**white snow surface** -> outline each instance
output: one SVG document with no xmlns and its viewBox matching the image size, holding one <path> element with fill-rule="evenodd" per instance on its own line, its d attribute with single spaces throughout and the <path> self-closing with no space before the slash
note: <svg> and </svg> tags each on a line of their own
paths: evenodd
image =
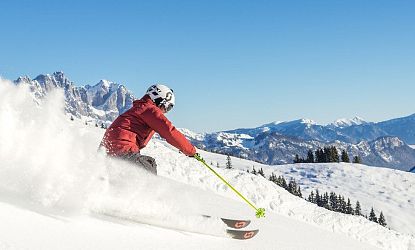
<svg viewBox="0 0 415 250">
<path fill-rule="evenodd" d="M 176 149 L 159 140 L 152 140 L 142 153 L 155 157 L 158 163 L 159 176 L 152 176 L 128 163 L 109 159 L 96 150 L 104 130 L 68 119 L 63 113 L 63 92 L 52 93 L 39 107 L 33 104 L 32 97 L 24 86 L 16 86 L 0 79 L 0 249 L 411 249 L 415 249 L 415 238 L 410 235 L 387 229 L 360 217 L 335 213 L 318 207 L 290 194 L 281 188 L 261 177 L 247 173 L 245 169 L 259 164 L 249 161 L 232 158 L 234 165 L 241 169 L 216 169 L 223 176 L 256 205 L 267 209 L 266 219 L 255 219 L 253 210 L 244 203 L 209 171 L 195 160 L 178 153 Z M 367 192 L 368 198 L 374 188 L 365 185 L 372 180 L 373 186 L 384 185 L 388 192 L 400 192 L 414 183 L 413 175 L 400 175 L 399 171 L 375 168 L 376 175 L 369 170 L 356 179 L 356 175 L 344 176 Z M 246 241 L 231 240 L 223 236 L 224 226 L 216 219 L 202 218 L 200 214 L 253 219 L 251 228 L 259 228 L 260 232 L 256 238 Z M 310 170 L 310 174 L 336 176 L 338 172 L 347 175 L 347 171 L 342 172 L 331 166 L 315 165 Z M 199 151 L 210 162 L 225 162 L 226 156 Z M 293 174 L 296 166 L 288 165 L 286 169 L 267 166 L 266 172 L 279 171 Z M 304 179 L 309 172 L 308 165 L 298 165 L 298 173 L 304 173 Z M 329 185 L 332 178 L 315 178 L 316 183 Z M 356 173 L 368 167 L 359 165 L 350 165 L 357 168 Z M 351 188 L 346 183 L 342 193 Z M 402 178 L 406 178 L 408 183 L 402 186 Z M 399 213 L 401 208 L 395 208 L 394 213 Z"/>
<path fill-rule="evenodd" d="M 320 193 L 329 192 L 333 192 L 343 195 L 347 198 L 350 198 L 353 206 L 358 199 L 362 207 L 362 213 L 369 215 L 371 207 L 374 207 L 375 211 L 378 216 L 382 210 L 389 227 L 397 231 L 408 234 L 415 235 L 415 174 L 407 172 L 378 167 L 372 167 L 359 164 L 341 163 L 289 164 L 284 165 L 270 166 L 260 164 L 236 158 L 231 158 L 235 168 L 246 170 L 247 169 L 252 170 L 253 165 L 257 171 L 262 167 L 267 177 L 273 173 L 278 176 L 281 175 L 288 181 L 292 178 L 301 185 L 303 197 L 308 197 L 312 190 L 318 189 Z M 224 165 L 226 157 L 222 157 L 220 164 Z"/>
<path fill-rule="evenodd" d="M 415 145 L 409 145 L 410 147 L 415 149 Z"/>
</svg>

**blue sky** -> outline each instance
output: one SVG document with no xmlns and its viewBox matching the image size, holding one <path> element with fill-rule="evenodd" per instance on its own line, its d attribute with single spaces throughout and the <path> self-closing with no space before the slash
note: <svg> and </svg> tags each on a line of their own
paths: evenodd
<svg viewBox="0 0 415 250">
<path fill-rule="evenodd" d="M 272 121 L 309 118 L 321 123 L 328 123 L 338 118 L 359 116 L 371 121 L 379 121 L 415 113 L 415 1 L 241 1 L 49 1 L 16 1 L 2 0 L 0 4 L 0 76 L 13 80 L 22 75 L 35 76 L 56 71 L 64 71 L 68 77 L 78 85 L 95 84 L 102 78 L 125 84 L 139 98 L 151 83 L 162 82 L 172 87 L 176 92 L 177 104 L 169 116 L 175 125 L 200 132 L 259 126 Z"/>
</svg>

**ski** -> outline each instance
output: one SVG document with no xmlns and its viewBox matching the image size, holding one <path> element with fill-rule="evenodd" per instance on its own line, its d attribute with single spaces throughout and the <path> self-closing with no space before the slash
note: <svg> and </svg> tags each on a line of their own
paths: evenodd
<svg viewBox="0 0 415 250">
<path fill-rule="evenodd" d="M 246 227 L 252 222 L 249 220 L 242 220 L 236 219 L 220 218 L 222 222 L 226 224 L 229 227 L 235 229 L 241 229 Z M 212 216 L 206 215 L 202 215 L 207 218 L 212 218 Z"/>
<path fill-rule="evenodd" d="M 241 220 L 231 219 L 221 218 L 221 219 L 228 227 L 236 229 L 241 229 L 247 227 L 250 223 L 252 221 L 248 220 Z"/>
<path fill-rule="evenodd" d="M 250 239 L 257 235 L 258 231 L 259 232 L 258 228 L 257 230 L 237 230 L 229 229 L 225 231 L 227 232 L 227 233 L 231 238 L 241 240 L 245 240 Z"/>
</svg>

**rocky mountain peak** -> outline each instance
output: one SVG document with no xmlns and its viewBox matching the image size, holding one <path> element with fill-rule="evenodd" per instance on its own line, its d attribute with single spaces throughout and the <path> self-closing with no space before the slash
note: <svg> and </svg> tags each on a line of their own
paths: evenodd
<svg viewBox="0 0 415 250">
<path fill-rule="evenodd" d="M 26 76 L 20 77 L 15 81 L 15 84 L 28 84 L 36 99 L 43 99 L 51 90 L 58 88 L 63 89 L 65 93 L 65 111 L 79 118 L 83 116 L 103 121 L 110 122 L 114 120 L 119 115 L 132 106 L 132 103 L 135 98 L 132 93 L 123 86 L 105 79 L 101 80 L 92 87 L 89 85 L 77 87 L 62 71 L 58 71 L 51 74 L 41 74 L 34 78 L 33 80 Z M 119 91 L 120 87 L 122 91 Z"/>
</svg>

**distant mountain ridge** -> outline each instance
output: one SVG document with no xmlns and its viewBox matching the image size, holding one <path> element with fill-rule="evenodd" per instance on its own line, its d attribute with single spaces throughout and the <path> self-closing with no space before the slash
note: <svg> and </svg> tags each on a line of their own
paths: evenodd
<svg viewBox="0 0 415 250">
<path fill-rule="evenodd" d="M 397 136 L 408 144 L 415 144 L 415 114 L 405 117 L 377 123 L 364 121 L 360 118 L 355 118 L 350 121 L 356 121 L 348 123 L 344 119 L 340 119 L 344 122 L 339 122 L 339 120 L 331 124 L 325 125 L 320 125 L 308 119 L 302 119 L 285 122 L 277 122 L 266 124 L 256 128 L 238 129 L 226 131 L 224 132 L 235 133 L 248 134 L 252 136 L 256 135 L 260 132 L 270 131 L 271 132 L 277 132 L 281 134 L 299 137 L 305 140 L 315 140 L 328 142 L 337 140 L 350 143 L 357 143 L 363 140 L 371 141 L 383 136 Z M 359 122 L 355 120 L 359 119 Z"/>
<path fill-rule="evenodd" d="M 415 165 L 415 150 L 406 144 L 415 144 L 415 114 L 408 116 L 378 123 L 368 122 L 359 117 L 351 119 L 340 119 L 328 125 L 320 125 L 309 119 L 304 119 L 282 122 L 274 122 L 254 128 L 237 129 L 206 134 L 195 133 L 186 129 L 180 129 L 192 142 L 200 148 L 249 159 L 268 164 L 280 164 L 291 163 L 296 153 L 304 157 L 308 150 L 331 145 L 347 150 L 351 156 L 360 155 L 366 165 L 383 166 L 408 171 Z M 101 80 L 94 85 L 77 86 L 65 76 L 64 72 L 56 72 L 52 74 L 40 75 L 33 79 L 26 76 L 16 79 L 15 84 L 28 84 L 35 100 L 39 102 L 53 89 L 63 89 L 65 96 L 65 112 L 79 118 L 86 117 L 100 121 L 109 123 L 132 106 L 132 102 L 135 98 L 132 92 L 123 85 L 106 80 Z"/>
<path fill-rule="evenodd" d="M 415 164 L 415 150 L 410 147 L 397 137 L 389 137 L 391 136 L 380 137 L 372 141 L 362 141 L 356 144 L 340 141 L 324 142 L 316 140 L 307 140 L 294 136 L 285 135 L 275 132 L 266 131 L 253 136 L 246 134 L 237 134 L 225 132 L 220 132 L 208 134 L 198 134 L 196 137 L 188 136 L 192 142 L 200 148 L 214 152 L 231 155 L 271 165 L 292 163 L 296 154 L 306 158 L 308 150 L 314 151 L 319 148 L 327 146 L 334 146 L 339 150 L 346 150 L 351 158 L 354 156 L 360 156 L 363 163 L 368 165 L 386 167 L 405 171 L 409 171 Z"/>
<path fill-rule="evenodd" d="M 357 116 L 351 119 L 339 119 L 334 122 L 330 124 L 329 125 L 329 126 L 334 127 L 342 128 L 351 126 L 356 125 L 360 125 L 369 123 L 367 122 L 363 119 Z"/>
<path fill-rule="evenodd" d="M 340 150 L 346 150 L 350 156 L 361 156 L 363 163 L 368 165 L 388 167 L 405 171 L 409 171 L 415 164 L 415 150 L 407 144 L 415 143 L 415 114 L 405 117 L 377 123 L 367 122 L 357 116 L 351 120 L 341 119 L 327 125 L 320 125 L 309 119 L 302 119 L 285 122 L 274 122 L 255 128 L 246 128 L 199 135 L 195 136 L 189 135 L 193 143 L 204 149 L 249 159 L 268 164 L 282 164 L 291 163 L 296 154 L 305 157 L 310 149 L 314 151 L 319 147 L 330 146 L 335 146 Z"/>
</svg>

